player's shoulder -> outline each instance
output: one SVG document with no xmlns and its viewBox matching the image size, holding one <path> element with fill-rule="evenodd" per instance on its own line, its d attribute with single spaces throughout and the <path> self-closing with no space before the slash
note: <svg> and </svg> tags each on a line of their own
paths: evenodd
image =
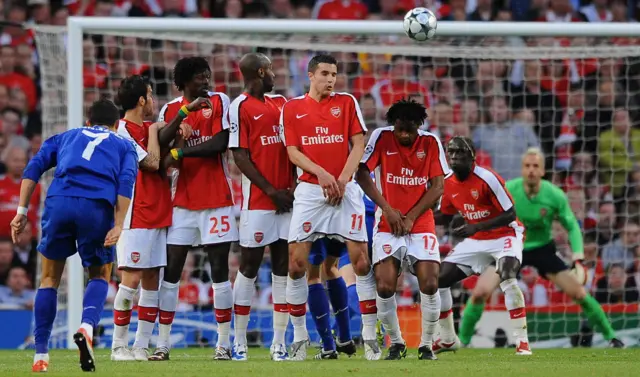
<svg viewBox="0 0 640 377">
<path fill-rule="evenodd" d="M 221 92 L 210 91 L 206 94 L 208 94 L 210 100 L 218 100 L 222 102 L 223 103 L 230 103 L 230 99 L 229 98 L 226 94 Z"/>
<path fill-rule="evenodd" d="M 434 133 L 424 130 L 419 129 L 418 132 L 418 137 L 422 138 L 427 141 L 435 143 L 439 145 L 441 144 L 439 137 Z"/>
<path fill-rule="evenodd" d="M 242 104 L 246 103 L 249 99 L 249 97 L 246 93 L 242 93 L 236 97 L 232 102 L 231 100 L 231 108 L 238 110 L 240 110 L 242 106 Z"/>
<path fill-rule="evenodd" d="M 278 103 L 282 103 L 287 102 L 287 98 L 284 96 L 280 94 L 265 94 L 265 97 L 270 100 Z"/>
<path fill-rule="evenodd" d="M 489 168 L 476 165 L 473 170 L 473 174 L 483 182 L 492 187 L 496 185 L 500 185 L 500 186 L 504 185 L 504 181 L 502 177 L 498 173 L 493 170 Z"/>
<path fill-rule="evenodd" d="M 357 100 L 353 94 L 346 92 L 334 92 L 331 94 L 335 97 L 334 98 L 340 101 L 342 101 L 346 103 L 353 103 L 357 104 Z"/>
<path fill-rule="evenodd" d="M 290 99 L 283 104 L 282 111 L 284 112 L 286 108 L 288 110 L 295 109 L 301 106 L 304 106 L 306 97 L 307 96 L 303 95 L 302 96 L 298 96 Z"/>
<path fill-rule="evenodd" d="M 183 102 L 184 98 L 183 96 L 178 96 L 166 103 L 163 107 L 163 109 L 168 108 L 181 106 L 182 102 Z"/>
<path fill-rule="evenodd" d="M 509 191 L 517 190 L 520 186 L 521 188 L 523 184 L 523 178 L 521 177 L 517 177 L 519 178 L 516 178 L 506 181 L 505 185 Z"/>
</svg>

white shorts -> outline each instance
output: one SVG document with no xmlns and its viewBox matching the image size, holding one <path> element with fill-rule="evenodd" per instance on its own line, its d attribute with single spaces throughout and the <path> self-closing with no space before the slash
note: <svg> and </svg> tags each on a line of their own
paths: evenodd
<svg viewBox="0 0 640 377">
<path fill-rule="evenodd" d="M 354 181 L 347 183 L 344 198 L 339 206 L 332 206 L 327 203 L 320 185 L 301 182 L 296 188 L 294 194 L 295 198 L 293 208 L 289 233 L 289 242 L 314 241 L 319 238 L 326 237 L 336 239 L 343 242 L 347 240 L 362 242 L 367 242 L 367 232 L 365 220 L 365 210 L 362 191 Z"/>
<path fill-rule="evenodd" d="M 238 241 L 238 230 L 233 206 L 219 208 L 194 211 L 178 207 L 173 207 L 173 213 L 172 226 L 168 228 L 167 244 L 172 245 L 194 246 L 203 245 L 208 245 Z"/>
<path fill-rule="evenodd" d="M 118 268 L 125 268 L 146 269 L 166 266 L 167 262 L 167 255 L 166 251 L 167 239 L 167 228 L 160 228 L 158 229 L 127 229 L 122 231 L 120 238 L 116 246 Z"/>
<path fill-rule="evenodd" d="M 411 266 L 418 261 L 431 261 L 440 263 L 439 246 L 437 237 L 431 233 L 412 234 L 402 237 L 395 237 L 390 233 L 382 232 L 378 232 L 374 235 L 372 248 L 373 255 L 372 257 L 374 265 L 389 257 L 393 257 L 399 260 L 401 264 Z"/>
<path fill-rule="evenodd" d="M 522 263 L 523 241 L 523 237 L 522 232 L 517 231 L 515 236 L 505 237 L 489 240 L 477 240 L 468 238 L 457 244 L 454 248 L 445 258 L 443 262 L 454 263 L 468 275 L 475 274 L 481 274 L 486 267 L 504 257 L 515 257 Z"/>
<path fill-rule="evenodd" d="M 239 235 L 240 233 L 240 245 L 244 247 L 251 248 L 262 247 L 273 243 L 281 239 L 287 240 L 288 236 L 291 218 L 291 213 L 276 214 L 275 210 L 242 210 L 240 216 Z"/>
</svg>

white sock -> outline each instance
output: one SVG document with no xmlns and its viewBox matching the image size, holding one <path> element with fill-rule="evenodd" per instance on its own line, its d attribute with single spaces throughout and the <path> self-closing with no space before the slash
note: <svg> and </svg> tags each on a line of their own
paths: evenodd
<svg viewBox="0 0 640 377">
<path fill-rule="evenodd" d="M 378 295 L 376 299 L 377 309 L 377 317 L 381 321 L 386 333 L 389 335 L 392 344 L 404 344 L 405 342 L 402 336 L 397 311 L 397 304 L 395 294 L 388 298 L 383 298 Z"/>
<path fill-rule="evenodd" d="M 151 291 L 141 288 L 138 304 L 138 325 L 133 348 L 141 348 L 145 349 L 149 347 L 149 342 L 154 330 L 156 320 L 158 313 L 159 295 L 159 291 Z"/>
<path fill-rule="evenodd" d="M 293 343 L 309 339 L 309 337 L 306 325 L 306 306 L 308 298 L 308 287 L 306 273 L 304 276 L 298 279 L 287 278 L 286 294 L 286 298 L 288 305 L 290 318 L 294 329 L 294 336 Z"/>
<path fill-rule="evenodd" d="M 499 284 L 505 296 L 505 306 L 509 311 L 514 338 L 518 341 L 528 342 L 527 326 L 524 297 L 516 279 L 508 279 Z"/>
<path fill-rule="evenodd" d="M 42 360 L 48 362 L 49 362 L 49 354 L 47 353 L 41 354 L 43 353 L 36 353 L 34 356 L 34 360 L 33 362 L 34 364 L 39 361 Z"/>
<path fill-rule="evenodd" d="M 219 283 L 213 283 L 215 316 L 218 323 L 218 338 L 216 347 L 230 348 L 230 331 L 233 302 L 233 294 L 230 281 L 226 281 Z"/>
<path fill-rule="evenodd" d="M 420 292 L 421 300 L 422 328 L 422 333 L 420 347 L 425 346 L 431 348 L 441 309 L 441 299 L 438 292 L 432 295 L 428 295 Z"/>
<path fill-rule="evenodd" d="M 456 341 L 456 336 L 453 319 L 453 314 L 451 310 L 453 301 L 452 298 L 450 288 L 440 288 L 439 292 L 441 300 L 441 306 L 439 319 L 440 331 L 440 336 L 441 340 L 445 343 L 452 343 Z"/>
<path fill-rule="evenodd" d="M 274 334 L 272 344 L 285 344 L 285 336 L 286 330 L 289 320 L 289 313 L 286 298 L 287 276 L 277 276 L 272 273 L 272 287 L 273 317 L 273 326 Z"/>
<path fill-rule="evenodd" d="M 362 333 L 363 340 L 376 340 L 376 334 L 377 311 L 376 304 L 376 285 L 372 270 L 370 270 L 368 274 L 364 276 L 356 276 L 356 289 L 359 299 L 363 326 Z"/>
<path fill-rule="evenodd" d="M 170 340 L 171 327 L 173 322 L 178 303 L 179 287 L 179 283 L 173 283 L 162 281 L 159 292 L 159 333 L 157 343 L 157 348 L 164 348 L 169 349 L 171 345 Z"/>
<path fill-rule="evenodd" d="M 238 271 L 233 288 L 234 318 L 235 344 L 246 345 L 247 343 L 247 331 L 250 314 L 252 300 L 255 290 L 255 284 L 256 278 L 250 279 L 246 277 L 239 271 Z"/>
<path fill-rule="evenodd" d="M 112 340 L 112 349 L 128 346 L 128 333 L 131 316 L 131 309 L 133 305 L 133 299 L 137 290 L 126 286 L 122 284 L 120 284 L 114 300 L 114 330 Z"/>
</svg>

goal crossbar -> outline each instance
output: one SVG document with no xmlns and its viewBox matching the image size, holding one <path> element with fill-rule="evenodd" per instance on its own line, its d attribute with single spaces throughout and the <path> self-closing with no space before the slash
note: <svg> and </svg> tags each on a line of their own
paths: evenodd
<svg viewBox="0 0 640 377">
<path fill-rule="evenodd" d="M 67 64 L 67 125 L 69 129 L 83 125 L 83 75 L 78 73 L 83 71 L 83 34 L 130 34 L 138 32 L 194 34 L 201 33 L 210 33 L 239 34 L 248 36 L 285 34 L 316 35 L 399 35 L 405 34 L 400 21 L 341 21 L 307 20 L 195 19 L 74 17 L 69 17 L 67 21 L 67 46 L 66 50 Z M 437 37 L 612 37 L 640 37 L 640 24 L 616 23 L 603 23 L 596 25 L 581 23 L 507 22 L 451 22 L 443 21 L 438 24 Z M 68 284 L 68 307 L 73 308 L 81 308 L 84 289 L 84 273 L 80 259 L 77 255 L 69 260 L 67 268 Z M 67 317 L 67 345 L 73 347 L 73 330 L 79 327 L 81 320 L 81 312 L 76 310 L 69 310 Z M 429 42 L 414 45 L 409 48 L 419 51 L 421 55 L 429 54 Z M 389 52 L 393 52 L 392 46 L 375 46 L 379 49 L 389 48 Z"/>
</svg>

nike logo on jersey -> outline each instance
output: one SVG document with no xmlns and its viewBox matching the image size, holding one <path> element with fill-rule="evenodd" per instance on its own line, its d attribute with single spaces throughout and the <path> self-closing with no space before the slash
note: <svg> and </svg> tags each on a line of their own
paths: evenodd
<svg viewBox="0 0 640 377">
<path fill-rule="evenodd" d="M 454 198 L 459 195 L 457 194 L 452 194 L 452 198 Z"/>
<path fill-rule="evenodd" d="M 298 119 L 300 119 L 308 115 L 309 114 L 303 114 L 301 115 L 297 114 L 296 117 Z"/>
<path fill-rule="evenodd" d="M 386 153 L 388 156 L 398 154 L 398 152 L 391 152 L 387 151 Z"/>
<path fill-rule="evenodd" d="M 261 114 L 257 116 L 252 117 L 255 119 L 253 120 L 257 120 L 261 118 L 264 114 Z"/>
</svg>

